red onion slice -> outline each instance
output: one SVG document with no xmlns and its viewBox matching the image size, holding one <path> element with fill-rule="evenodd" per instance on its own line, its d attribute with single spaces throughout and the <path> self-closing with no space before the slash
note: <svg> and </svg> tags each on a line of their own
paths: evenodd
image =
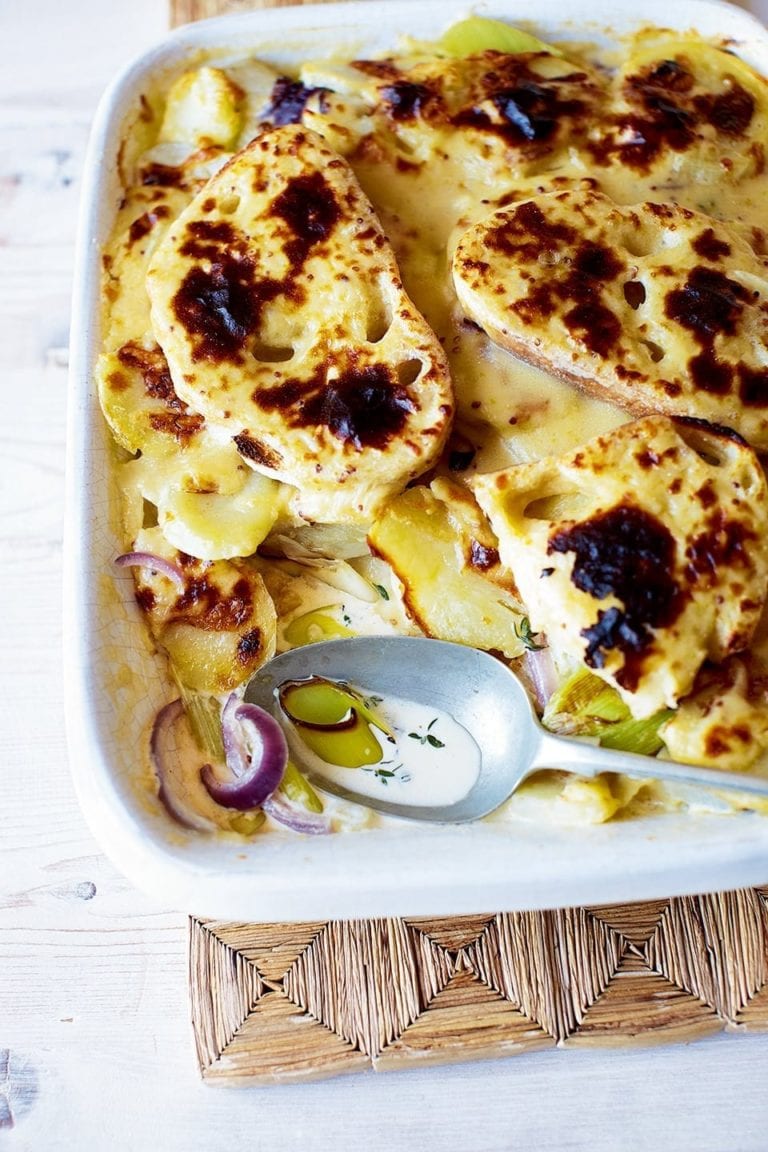
<svg viewBox="0 0 768 1152">
<path fill-rule="evenodd" d="M 215 774 L 210 764 L 201 767 L 201 780 L 212 799 L 221 806 L 243 811 L 262 806 L 280 784 L 288 758 L 288 748 L 282 728 L 271 714 L 254 704 L 239 703 L 235 709 L 233 705 L 227 718 L 228 742 L 232 751 L 227 753 L 227 762 L 231 772 L 231 779 L 222 782 Z M 235 723 L 241 727 L 250 746 L 250 756 L 245 750 L 243 740 L 234 738 L 233 728 Z M 230 708 L 231 696 L 224 710 Z"/>
<path fill-rule="evenodd" d="M 331 832 L 331 823 L 327 816 L 310 812 L 287 801 L 280 795 L 276 793 L 261 805 L 264 812 L 277 822 L 296 832 L 312 835 L 327 834 Z"/>
<path fill-rule="evenodd" d="M 222 742 L 225 754 L 226 764 L 233 777 L 240 778 L 248 773 L 250 762 L 250 757 L 242 728 L 237 719 L 238 710 L 243 703 L 240 697 L 235 693 L 231 693 L 226 702 L 221 715 Z"/>
<path fill-rule="evenodd" d="M 222 727 L 228 766 L 232 772 L 232 780 L 220 781 L 209 764 L 203 766 L 200 773 L 202 781 L 211 798 L 221 806 L 244 811 L 260 806 L 272 819 L 298 833 L 313 835 L 331 833 L 329 817 L 306 811 L 275 792 L 282 779 L 288 757 L 287 744 L 282 730 L 273 716 L 255 705 L 244 703 L 233 693 L 228 699 L 222 714 Z M 163 707 L 155 718 L 150 741 L 150 755 L 158 783 L 158 797 L 170 815 L 183 826 L 195 830 L 212 830 L 215 826 L 182 800 L 170 783 L 168 740 L 173 728 L 184 712 L 182 701 L 178 699 Z M 253 750 L 249 754 L 248 743 Z"/>
<path fill-rule="evenodd" d="M 118 556 L 113 563 L 119 567 L 137 567 L 146 568 L 163 575 L 183 590 L 187 582 L 182 571 L 176 564 L 155 554 L 147 552 L 130 552 Z"/>
<path fill-rule="evenodd" d="M 166 705 L 158 712 L 153 725 L 150 741 L 150 757 L 158 783 L 158 797 L 169 814 L 182 826 L 195 830 L 210 831 L 214 826 L 191 807 L 182 801 L 180 797 L 169 784 L 169 754 L 167 746 L 171 732 L 184 711 L 182 701 L 178 699 Z"/>
<path fill-rule="evenodd" d="M 522 658 L 523 664 L 535 693 L 537 705 L 543 710 L 559 684 L 550 648 L 546 647 L 537 650 L 526 650 Z"/>
</svg>

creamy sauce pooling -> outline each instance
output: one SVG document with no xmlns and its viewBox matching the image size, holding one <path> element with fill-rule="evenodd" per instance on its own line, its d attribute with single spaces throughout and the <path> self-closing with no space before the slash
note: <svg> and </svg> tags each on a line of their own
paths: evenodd
<svg viewBox="0 0 768 1152">
<path fill-rule="evenodd" d="M 470 791 L 478 779 L 481 763 L 480 749 L 471 734 L 447 713 L 432 706 L 392 696 L 380 697 L 356 688 L 393 735 L 371 726 L 371 730 L 381 749 L 381 760 L 355 768 L 342 767 L 323 760 L 302 741 L 298 728 L 283 713 L 289 744 L 301 763 L 312 770 L 317 784 L 323 778 L 361 796 L 422 807 L 451 805 L 463 799 Z"/>
</svg>

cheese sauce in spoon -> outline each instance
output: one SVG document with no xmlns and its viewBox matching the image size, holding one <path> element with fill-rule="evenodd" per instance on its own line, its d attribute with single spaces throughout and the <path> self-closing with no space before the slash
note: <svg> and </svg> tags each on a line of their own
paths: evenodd
<svg viewBox="0 0 768 1152">
<path fill-rule="evenodd" d="M 281 720 L 294 756 L 309 769 L 317 783 L 335 784 L 344 789 L 352 789 L 363 798 L 380 798 L 413 806 L 453 805 L 467 795 L 476 783 L 480 771 L 481 753 L 472 735 L 445 710 L 395 696 L 368 695 L 358 686 L 311 676 L 303 681 L 290 681 L 288 687 L 298 691 L 305 699 L 315 691 L 316 699 L 335 689 L 335 695 L 349 705 L 336 722 L 303 724 L 291 706 L 291 692 L 282 684 L 277 691 Z"/>
</svg>

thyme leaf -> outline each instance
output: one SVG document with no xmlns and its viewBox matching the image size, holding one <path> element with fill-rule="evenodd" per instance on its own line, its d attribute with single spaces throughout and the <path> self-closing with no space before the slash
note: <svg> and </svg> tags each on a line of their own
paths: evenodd
<svg viewBox="0 0 768 1152">
<path fill-rule="evenodd" d="M 438 717 L 434 717 L 428 724 L 425 735 L 415 731 L 407 733 L 409 738 L 417 739 L 423 745 L 429 744 L 432 748 L 444 748 L 445 744 L 441 741 L 430 731 L 437 722 Z"/>
<path fill-rule="evenodd" d="M 397 779 L 398 773 L 402 773 L 400 780 L 405 783 L 409 782 L 411 778 L 409 774 L 404 772 L 402 763 L 398 764 L 392 769 L 384 768 L 384 764 L 392 764 L 394 761 L 386 761 L 382 764 L 375 767 L 366 767 L 362 770 L 373 775 L 375 779 L 380 780 L 383 785 L 388 785 L 390 779 Z"/>
<path fill-rule="evenodd" d="M 533 651 L 543 650 L 547 645 L 535 642 L 541 633 L 531 631 L 530 620 L 528 616 L 522 616 L 518 627 L 517 623 L 513 626 L 515 635 L 523 644 L 526 649 Z"/>
</svg>

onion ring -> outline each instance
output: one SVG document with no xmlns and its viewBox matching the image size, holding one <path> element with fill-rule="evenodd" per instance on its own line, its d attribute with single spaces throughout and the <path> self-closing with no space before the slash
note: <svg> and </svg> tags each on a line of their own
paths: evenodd
<svg viewBox="0 0 768 1152">
<path fill-rule="evenodd" d="M 212 799 L 221 806 L 244 811 L 261 806 L 269 799 L 282 780 L 288 758 L 288 749 L 285 736 L 278 722 L 270 713 L 254 704 L 240 702 L 233 706 L 231 696 L 225 705 L 222 728 L 230 779 L 224 782 L 217 777 L 211 765 L 205 763 L 200 772 L 201 780 Z M 250 738 L 250 756 L 246 748 L 245 732 Z M 239 726 L 240 732 L 236 731 L 235 725 Z"/>
<path fill-rule="evenodd" d="M 559 684 L 550 648 L 545 647 L 537 650 L 526 650 L 521 659 L 522 664 L 527 674 L 535 694 L 537 704 L 543 710 Z"/>
<path fill-rule="evenodd" d="M 130 552 L 118 556 L 114 562 L 117 567 L 136 567 L 147 568 L 164 576 L 182 589 L 186 586 L 186 579 L 180 567 L 172 562 L 155 554 L 147 552 Z"/>
<path fill-rule="evenodd" d="M 296 832 L 312 835 L 327 834 L 331 832 L 331 826 L 329 818 L 324 815 L 309 812 L 287 801 L 280 795 L 276 793 L 263 803 L 262 807 L 264 812 L 277 822 Z"/>
<path fill-rule="evenodd" d="M 169 786 L 168 779 L 168 756 L 166 746 L 167 738 L 184 711 L 182 701 L 178 698 L 162 708 L 157 714 L 154 721 L 150 739 L 150 757 L 158 783 L 158 798 L 172 818 L 186 828 L 202 831 L 209 831 L 215 826 L 181 800 Z"/>
</svg>

